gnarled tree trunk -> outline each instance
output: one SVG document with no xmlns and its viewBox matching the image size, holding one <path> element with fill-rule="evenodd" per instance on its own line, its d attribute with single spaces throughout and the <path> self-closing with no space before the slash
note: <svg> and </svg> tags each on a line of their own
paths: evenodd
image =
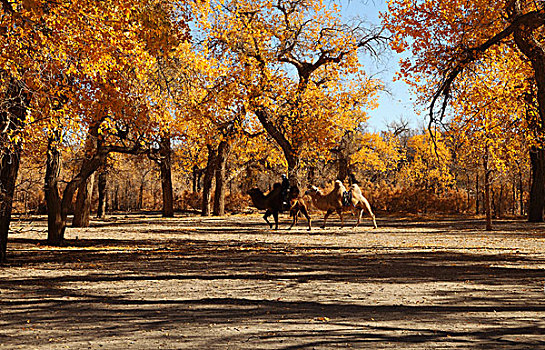
<svg viewBox="0 0 545 350">
<path fill-rule="evenodd" d="M 492 231 L 492 223 L 491 200 L 491 193 L 490 195 L 491 189 L 491 171 L 489 168 L 489 161 L 488 148 L 485 152 L 483 161 L 484 177 L 484 208 L 485 212 L 486 222 L 485 226 L 487 231 Z"/>
<path fill-rule="evenodd" d="M 210 216 L 211 212 L 211 206 L 212 184 L 214 179 L 214 175 L 216 162 L 217 150 L 212 146 L 208 144 L 208 157 L 203 184 L 202 206 L 201 213 L 202 216 Z"/>
<path fill-rule="evenodd" d="M 518 49 L 528 58 L 533 69 L 537 90 L 535 97 L 538 117 L 535 123 L 535 132 L 539 135 L 543 135 L 545 130 L 545 47 L 542 42 L 542 33 L 541 29 L 544 21 L 542 16 L 539 23 L 538 20 L 531 20 L 529 24 L 523 22 L 514 29 L 513 36 Z M 530 193 L 530 199 L 528 205 L 528 220 L 531 222 L 543 222 L 543 211 L 545 207 L 545 145 L 542 143 L 534 148 L 531 153 L 532 173 L 532 183 Z M 523 3 L 519 0 L 514 0 L 507 3 L 508 18 L 514 22 L 523 17 Z M 543 15 L 539 11 L 537 15 Z M 535 101 L 529 101 L 531 105 Z"/>
<path fill-rule="evenodd" d="M 72 227 L 89 227 L 90 221 L 91 205 L 93 188 L 94 184 L 95 174 L 94 172 L 86 181 L 81 183 L 77 191 L 76 201 L 74 207 L 74 215 L 72 225 Z"/>
<path fill-rule="evenodd" d="M 48 207 L 48 243 L 54 245 L 59 245 L 63 244 L 67 221 L 68 214 L 71 207 L 74 195 L 78 187 L 83 183 L 105 162 L 108 152 L 114 150 L 104 148 L 99 145 L 89 152 L 86 152 L 78 172 L 66 186 L 61 197 L 59 195 L 57 180 L 60 169 L 60 154 L 56 147 L 57 140 L 60 138 L 58 133 L 53 136 L 56 140 L 50 139 L 50 145 L 48 155 L 48 166 L 49 170 L 46 170 L 46 196 Z M 98 141 L 98 127 L 101 123 L 98 123 L 89 130 L 89 134 Z"/>
<path fill-rule="evenodd" d="M 46 205 L 47 203 L 48 227 L 48 235 L 47 240 L 48 244 L 59 246 L 63 240 L 64 228 L 66 225 L 66 218 L 61 215 L 62 201 L 59 193 L 58 180 L 61 169 L 61 158 L 57 143 L 59 142 L 60 136 L 60 132 L 56 129 L 48 139 L 48 144 L 46 165 L 45 182 L 44 186 Z"/>
<path fill-rule="evenodd" d="M 216 163 L 215 178 L 216 182 L 214 202 L 213 215 L 217 216 L 221 216 L 225 215 L 225 207 L 226 177 L 226 165 L 228 156 L 230 149 L 230 144 L 226 141 L 221 141 L 218 147 Z"/>
<path fill-rule="evenodd" d="M 59 245 L 63 243 L 67 220 L 68 213 L 72 203 L 73 197 L 78 187 L 81 183 L 86 181 L 91 174 L 96 171 L 105 160 L 107 155 L 107 151 L 97 151 L 95 155 L 90 155 L 84 159 L 79 172 L 66 186 L 63 193 L 60 205 L 60 225 L 53 227 L 53 230 L 48 230 L 48 241 L 54 245 Z M 56 205 L 53 209 L 57 210 Z M 59 215 L 56 212 L 55 215 Z"/>
<path fill-rule="evenodd" d="M 545 206 L 545 150 L 535 147 L 530 152 L 532 175 L 532 182 L 530 192 L 530 196 L 528 204 L 528 220 L 531 222 L 543 222 L 543 213 Z"/>
<path fill-rule="evenodd" d="M 344 182 L 348 176 L 349 172 L 348 167 L 348 161 L 345 157 L 341 157 L 337 159 L 338 172 L 337 176 L 337 180 L 339 180 L 342 182 Z"/>
<path fill-rule="evenodd" d="M 107 195 L 107 171 L 100 171 L 98 175 L 98 199 L 97 218 L 102 219 L 106 216 Z"/>
<path fill-rule="evenodd" d="M 2 128 L 0 135 L 0 223 L 0 263 L 7 261 L 7 247 L 9 228 L 11 219 L 13 198 L 15 190 L 15 186 L 20 163 L 21 147 L 19 143 L 15 143 L 8 144 L 8 133 L 15 135 L 22 129 L 27 111 L 27 106 L 30 98 L 28 94 L 23 88 L 22 84 L 13 80 L 10 82 L 2 103 L 6 109 L 0 112 L 0 124 Z"/>
<path fill-rule="evenodd" d="M 160 167 L 161 181 L 163 202 L 162 215 L 164 217 L 174 217 L 173 198 L 172 178 L 171 169 L 171 140 L 168 135 L 164 135 L 161 139 L 160 146 Z"/>
<path fill-rule="evenodd" d="M 15 187 L 20 161 L 20 150 L 17 145 L 16 149 L 11 150 L 7 148 L 4 149 L 0 160 L 0 263 L 7 261 L 7 248 L 8 236 L 12 210 L 12 205 Z"/>
<path fill-rule="evenodd" d="M 94 171 L 90 176 L 77 187 L 77 194 L 74 209 L 74 215 L 72 225 L 74 227 L 89 227 L 90 218 L 92 193 L 94 183 Z M 97 134 L 94 128 L 89 129 L 84 148 L 84 157 L 88 157 L 97 152 Z"/>
<path fill-rule="evenodd" d="M 301 183 L 298 172 L 300 163 L 299 154 L 278 127 L 272 122 L 272 116 L 262 109 L 258 109 L 254 111 L 260 122 L 268 134 L 272 137 L 282 150 L 288 166 L 288 176 L 290 183 L 290 185 L 300 187 Z"/>
</svg>

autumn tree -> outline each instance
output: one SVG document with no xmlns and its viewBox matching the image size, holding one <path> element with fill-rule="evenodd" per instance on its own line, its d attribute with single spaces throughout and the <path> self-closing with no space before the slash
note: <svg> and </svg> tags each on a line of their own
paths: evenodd
<svg viewBox="0 0 545 350">
<path fill-rule="evenodd" d="M 518 80 L 497 80 L 497 75 L 486 74 L 492 69 L 501 76 L 517 76 L 521 78 L 526 77 L 526 66 L 513 66 L 517 62 L 509 61 L 498 63 L 500 59 L 494 55 L 488 59 L 488 64 L 473 69 L 474 77 L 458 82 L 458 88 L 457 99 L 451 102 L 450 112 L 452 117 L 448 127 L 453 152 L 457 154 L 457 160 L 468 165 L 477 162 L 482 171 L 484 186 L 484 207 L 486 216 L 487 230 L 492 229 L 491 221 L 492 213 L 492 190 L 495 177 L 507 173 L 508 164 L 524 161 L 522 157 L 527 157 L 528 144 L 532 141 L 527 133 L 528 125 L 524 117 L 525 111 L 518 98 L 514 98 L 513 93 L 517 91 Z"/>
<path fill-rule="evenodd" d="M 406 151 L 406 156 L 407 160 L 402 167 L 397 175 L 399 185 L 406 188 L 413 187 L 436 193 L 441 192 L 454 185 L 454 178 L 450 170 L 451 160 L 451 153 L 440 134 L 433 135 L 433 141 L 431 135 L 426 133 L 411 137 L 408 142 L 408 148 Z"/>
<path fill-rule="evenodd" d="M 13 82 L 13 88 L 4 94 L 11 101 L 19 100 L 17 113 L 8 110 L 6 130 L 22 128 L 27 118 L 44 121 L 49 141 L 47 182 L 46 187 L 51 208 L 48 241 L 53 244 L 62 243 L 68 210 L 77 189 L 100 165 L 108 152 L 126 150 L 121 127 L 145 122 L 151 101 L 140 81 L 153 67 L 155 53 L 171 44 L 157 39 L 151 34 L 153 27 L 146 16 L 150 8 L 159 4 L 173 11 L 173 6 L 161 1 L 142 1 L 137 4 L 79 1 L 62 3 L 45 0 L 32 1 L 2 1 L 2 32 L 6 49 L 1 63 L 4 82 Z M 55 179 L 60 168 L 59 146 L 69 129 L 73 132 L 89 129 L 90 142 L 97 148 L 87 151 L 77 174 L 64 188 L 62 196 L 58 195 L 59 188 Z M 22 138 L 10 131 L 7 149 L 16 150 Z M 108 145 L 104 143 L 106 134 L 117 138 L 120 143 Z M 10 172 L 13 167 L 3 167 L 2 171 Z M 7 235 L 6 230 L 2 235 L 4 242 Z M 19 119 L 13 117 L 20 114 Z"/>
<path fill-rule="evenodd" d="M 1 148 L 0 171 L 0 263 L 6 261 L 6 251 L 14 191 L 20 162 L 21 152 L 21 141 L 17 137 L 25 121 L 28 102 L 28 94 L 22 86 L 21 82 L 11 78 L 7 78 L 7 88 L 3 92 L 2 110 L 0 115 L 2 126 L 2 131 L 0 135 Z"/>
<path fill-rule="evenodd" d="M 88 227 L 90 223 L 91 201 L 95 177 L 95 173 L 92 173 L 87 179 L 79 184 L 73 210 L 74 212 L 72 223 L 72 227 Z M 93 136 L 94 135 L 88 134 L 88 139 L 84 141 L 84 145 L 83 154 L 94 151 Z"/>
<path fill-rule="evenodd" d="M 172 135 L 178 137 L 189 149 L 203 150 L 191 156 L 199 164 L 199 154 L 205 153 L 207 158 L 203 171 L 202 202 L 201 212 L 203 216 L 214 215 L 223 215 L 225 210 L 226 176 L 226 166 L 234 141 L 246 136 L 248 127 L 247 112 L 245 106 L 247 99 L 247 91 L 244 85 L 246 70 L 241 69 L 237 57 L 220 50 L 210 50 L 207 44 L 207 20 L 203 17 L 199 32 L 193 34 L 195 43 L 187 43 L 170 54 L 171 61 L 161 66 L 162 75 L 166 78 L 161 81 L 160 87 L 166 92 L 176 111 L 176 121 L 172 126 Z M 191 168 L 199 167 L 195 162 L 191 162 Z M 214 196 L 213 208 L 211 201 L 213 192 Z M 185 150 L 190 154 L 196 152 Z"/>
<path fill-rule="evenodd" d="M 230 1 L 222 4 L 213 2 L 205 14 L 211 20 L 209 46 L 230 52 L 237 57 L 238 65 L 242 72 L 240 84 L 244 84 L 247 92 L 245 108 L 258 119 L 262 126 L 283 152 L 289 175 L 293 181 L 298 182 L 298 174 L 304 152 L 311 149 L 320 149 L 327 152 L 345 132 L 366 120 L 365 109 L 373 106 L 375 94 L 380 84 L 366 76 L 358 60 L 358 52 L 364 51 L 376 53 L 385 39 L 378 30 L 342 23 L 337 4 L 327 10 L 322 1 L 264 1 Z"/>
<path fill-rule="evenodd" d="M 160 67 L 161 79 L 157 80 L 157 84 L 162 95 L 172 103 L 171 107 L 175 114 L 175 119 L 169 126 L 169 137 L 180 138 L 183 147 L 187 147 L 208 150 L 208 160 L 204 172 L 202 215 L 210 215 L 210 203 L 213 179 L 215 168 L 217 151 L 216 147 L 217 131 L 214 124 L 216 120 L 214 110 L 210 109 L 212 105 L 220 107 L 221 103 L 216 104 L 215 94 L 222 88 L 217 84 L 218 75 L 213 63 L 209 61 L 189 42 L 177 47 L 170 55 L 168 61 L 161 62 Z M 198 159 L 200 151 L 192 156 L 193 160 Z M 192 167 L 198 166 L 194 162 L 190 162 Z"/>
<path fill-rule="evenodd" d="M 530 154 L 533 174 L 529 205 L 529 221 L 543 221 L 543 210 L 545 206 L 545 148 L 543 144 L 543 127 L 545 119 L 545 50 L 542 45 L 543 27 L 545 23 L 545 3 L 524 0 L 463 2 L 453 1 L 424 1 L 414 2 L 401 0 L 389 2 L 389 13 L 384 15 L 384 22 L 395 35 L 393 46 L 398 51 L 410 49 L 413 57 L 402 62 L 401 74 L 404 79 L 412 84 L 419 93 L 423 101 L 429 101 L 431 122 L 444 121 L 444 116 L 450 113 L 449 102 L 460 100 L 465 88 L 472 85 L 480 88 L 481 94 L 473 94 L 473 99 L 463 101 L 477 106 L 491 103 L 487 110 L 499 109 L 487 117 L 493 124 L 496 118 L 503 118 L 503 126 L 521 122 L 526 127 L 526 136 L 532 140 L 532 150 Z M 494 101 L 504 101 L 516 113 L 501 113 L 502 108 Z M 536 112 L 523 113 L 524 109 Z M 503 67 L 513 67 L 510 71 Z M 484 155 L 488 150 L 482 149 Z"/>
<path fill-rule="evenodd" d="M 172 135 L 168 129 L 159 131 L 155 141 L 153 141 L 147 156 L 154 161 L 159 166 L 162 194 L 162 217 L 174 217 L 174 199 L 172 183 L 172 150 L 171 141 Z"/>
<path fill-rule="evenodd" d="M 31 97 L 31 92 L 28 81 L 32 81 L 32 74 L 28 74 L 30 61 L 33 57 L 32 46 L 38 34 L 32 27 L 28 14 L 29 7 L 19 3 L 11 3 L 7 0 L 1 2 L 0 33 L 3 47 L 0 65 L 0 143 L 0 241 L 0 264 L 6 260 L 6 251 L 14 191 L 20 163 L 21 152 L 24 142 L 24 127 L 27 122 L 29 108 Z"/>
</svg>

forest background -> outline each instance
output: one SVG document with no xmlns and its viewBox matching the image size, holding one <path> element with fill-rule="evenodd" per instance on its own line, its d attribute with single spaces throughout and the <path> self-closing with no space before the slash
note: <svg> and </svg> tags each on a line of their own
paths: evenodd
<svg viewBox="0 0 545 350">
<path fill-rule="evenodd" d="M 92 212 L 101 217 L 112 211 L 160 210 L 166 218 L 177 210 L 194 211 L 206 216 L 244 211 L 250 203 L 246 191 L 254 186 L 266 191 L 286 172 L 293 185 L 330 187 L 334 179 L 359 184 L 374 209 L 385 212 L 485 214 L 489 230 L 492 217 L 527 216 L 530 221 L 542 221 L 545 198 L 545 158 L 542 143 L 542 122 L 545 111 L 543 29 L 545 18 L 544 2 L 526 1 L 469 2 L 391 1 L 377 25 L 342 15 L 342 3 L 305 0 L 291 1 L 192 1 L 140 0 L 129 4 L 78 0 L 64 3 L 42 0 L 2 1 L 1 29 L 3 50 L 0 60 L 2 144 L 2 206 L 0 215 L 2 261 L 5 257 L 11 214 L 48 214 L 48 244 L 62 245 L 70 213 L 73 226 L 87 226 Z M 429 127 L 411 128 L 408 118 L 400 114 L 381 131 L 371 130 L 366 123 L 388 84 L 376 78 L 362 62 L 389 60 L 389 49 L 406 53 L 396 77 L 412 86 L 417 107 L 427 106 Z"/>
</svg>

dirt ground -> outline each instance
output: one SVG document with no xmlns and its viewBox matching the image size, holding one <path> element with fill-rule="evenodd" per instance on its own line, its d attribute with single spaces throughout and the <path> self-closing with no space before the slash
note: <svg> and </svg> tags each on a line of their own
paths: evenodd
<svg viewBox="0 0 545 350">
<path fill-rule="evenodd" d="M 372 229 L 368 217 L 361 227 L 340 229 L 338 219 L 334 217 L 329 228 L 320 230 L 321 215 L 314 213 L 314 227 L 309 235 L 304 218 L 292 231 L 286 230 L 289 222 L 286 215 L 281 217 L 281 230 L 269 230 L 259 215 L 206 218 L 179 214 L 171 219 L 139 214 L 110 216 L 106 221 L 93 221 L 90 229 L 67 228 L 68 246 L 59 248 L 45 245 L 45 218 L 36 218 L 31 225 L 23 221 L 14 223 L 8 247 L 10 262 L 0 268 L 0 349 L 334 349 L 357 348 L 439 349 L 450 348 L 495 349 L 545 349 L 545 226 L 513 220 L 497 221 L 493 232 L 484 232 L 482 220 L 455 218 L 436 218 L 432 220 L 378 215 L 378 229 Z"/>
</svg>

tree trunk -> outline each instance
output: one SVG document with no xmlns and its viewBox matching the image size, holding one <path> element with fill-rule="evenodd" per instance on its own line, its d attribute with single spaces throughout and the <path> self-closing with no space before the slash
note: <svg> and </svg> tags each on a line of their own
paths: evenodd
<svg viewBox="0 0 545 350">
<path fill-rule="evenodd" d="M 0 113 L 0 123 L 3 129 L 0 135 L 0 203 L 0 263 L 7 261 L 7 244 L 12 211 L 12 206 L 15 190 L 15 186 L 20 164 L 21 147 L 19 143 L 14 143 L 8 140 L 7 134 L 10 133 L 15 136 L 20 132 L 24 125 L 24 121 L 27 113 L 27 107 L 31 96 L 26 93 L 22 83 L 13 80 L 10 81 L 2 102 L 3 107 Z"/>
<path fill-rule="evenodd" d="M 267 133 L 272 137 L 282 150 L 288 166 L 288 177 L 291 185 L 300 187 L 301 183 L 299 177 L 299 166 L 300 161 L 298 153 L 296 150 L 279 128 L 275 126 L 270 115 L 265 110 L 257 109 L 254 112 Z"/>
<path fill-rule="evenodd" d="M 537 88 L 536 94 L 530 94 L 527 102 L 529 109 L 537 107 L 537 114 L 536 118 L 532 118 L 532 113 L 528 113 L 528 122 L 534 125 L 534 130 L 538 135 L 542 135 L 545 130 L 545 50 L 542 41 L 541 26 L 535 27 L 524 25 L 520 25 L 514 30 L 513 35 L 517 48 L 529 59 L 534 73 L 534 78 Z M 530 158 L 532 165 L 532 181 L 528 206 L 528 221 L 533 222 L 543 222 L 543 211 L 545 207 L 545 152 L 544 145 L 542 144 L 533 148 L 530 153 Z M 507 11 L 510 19 L 514 21 L 521 17 L 523 6 L 520 0 L 509 1 Z"/>
<path fill-rule="evenodd" d="M 466 206 L 468 209 L 466 210 L 469 210 L 470 206 L 470 178 L 469 173 L 466 173 L 467 177 L 466 195 Z"/>
<path fill-rule="evenodd" d="M 66 217 L 62 216 L 61 198 L 59 193 L 58 180 L 61 169 L 61 161 L 60 152 L 57 147 L 60 137 L 59 131 L 55 130 L 48 140 L 47 158 L 44 189 L 47 207 L 48 223 L 48 232 L 47 241 L 49 245 L 60 246 L 63 242 L 64 229 L 66 225 Z"/>
<path fill-rule="evenodd" d="M 137 204 L 137 210 L 142 210 L 143 206 L 143 197 L 144 191 L 145 181 L 143 178 L 140 183 L 138 195 Z"/>
<path fill-rule="evenodd" d="M 491 186 L 490 189 L 490 194 L 491 212 L 492 218 L 497 218 L 498 213 L 497 212 L 497 200 L 496 191 L 495 191 L 493 186 Z"/>
<path fill-rule="evenodd" d="M 210 145 L 208 145 L 208 158 L 203 184 L 202 208 L 201 213 L 202 216 L 210 216 L 211 210 L 211 193 L 215 167 L 217 152 L 217 150 Z"/>
<path fill-rule="evenodd" d="M 7 246 L 9 229 L 11 218 L 13 197 L 15 190 L 15 186 L 20 163 L 20 149 L 17 145 L 14 150 L 5 149 L 2 153 L 2 157 L 0 161 L 0 244 L 0 263 L 3 263 L 7 261 Z"/>
<path fill-rule="evenodd" d="M 68 213 L 71 206 L 74 194 L 81 183 L 87 181 L 88 177 L 100 167 L 104 162 L 107 155 L 107 152 L 97 150 L 96 154 L 87 154 L 84 158 L 78 173 L 66 186 L 61 199 L 59 195 L 57 180 L 60 169 L 60 154 L 53 141 L 51 143 L 48 154 L 48 162 L 46 172 L 46 196 L 48 204 L 48 243 L 57 246 L 63 244 L 67 220 Z"/>
<path fill-rule="evenodd" d="M 490 176 L 491 170 L 489 169 L 488 158 L 488 150 L 486 150 L 483 163 L 484 171 L 484 184 L 485 188 L 484 195 L 484 201 L 486 221 L 486 230 L 491 232 L 492 228 L 492 220 L 490 190 Z"/>
<path fill-rule="evenodd" d="M 104 219 L 106 214 L 107 196 L 107 175 L 106 171 L 100 171 L 98 177 L 98 199 L 97 218 Z"/>
<path fill-rule="evenodd" d="M 215 192 L 213 214 L 215 216 L 221 216 L 225 215 L 225 197 L 226 187 L 225 183 L 226 179 L 226 165 L 228 156 L 230 149 L 230 144 L 226 141 L 221 141 L 219 145 L 217 153 L 216 166 L 215 179 L 216 181 Z"/>
<path fill-rule="evenodd" d="M 162 211 L 162 217 L 174 217 L 173 196 L 172 180 L 171 167 L 171 142 L 170 135 L 165 134 L 161 137 L 160 148 L 160 168 L 163 204 Z"/>
<path fill-rule="evenodd" d="M 307 174 L 306 181 L 307 179 L 307 184 L 315 184 L 315 179 L 316 167 L 315 165 L 311 165 L 306 168 L 308 169 Z"/>
<path fill-rule="evenodd" d="M 528 221 L 533 222 L 543 222 L 543 211 L 545 207 L 545 150 L 535 147 L 531 150 L 530 154 L 532 173 L 532 181 L 528 206 Z"/>
<path fill-rule="evenodd" d="M 519 199 L 520 211 L 520 215 L 523 216 L 524 214 L 524 199 L 523 192 L 524 194 L 523 182 L 522 171 L 519 170 Z"/>
<path fill-rule="evenodd" d="M 73 197 L 77 189 L 81 183 L 86 182 L 90 175 L 97 170 L 101 164 L 104 164 L 108 152 L 97 151 L 97 153 L 92 155 L 87 155 L 84 159 L 78 173 L 66 186 L 63 192 L 60 209 L 61 217 L 60 226 L 58 226 L 54 232 L 48 231 L 48 235 L 52 236 L 52 241 L 54 245 L 62 244 L 66 227 L 67 218 L 70 207 L 72 203 Z"/>
<path fill-rule="evenodd" d="M 119 182 L 116 182 L 113 199 L 112 202 L 112 208 L 114 211 L 118 211 L 120 207 L 120 193 Z"/>
<path fill-rule="evenodd" d="M 74 209 L 74 215 L 72 223 L 72 227 L 88 227 L 90 219 L 91 205 L 92 194 L 94 183 L 94 173 L 77 186 L 77 194 Z M 97 141 L 98 129 L 93 127 L 88 129 L 88 131 L 84 147 L 84 158 L 92 157 L 97 151 L 98 144 Z"/>
<path fill-rule="evenodd" d="M 194 193 L 198 192 L 198 188 L 197 184 L 199 179 L 198 176 L 199 170 L 197 166 L 195 164 L 193 167 L 192 176 L 192 192 Z"/>
<path fill-rule="evenodd" d="M 479 189 L 479 175 L 477 170 L 476 177 L 476 209 L 475 214 L 478 215 L 479 215 L 480 199 L 479 194 L 480 196 Z"/>
<path fill-rule="evenodd" d="M 338 169 L 337 180 L 339 180 L 342 182 L 344 182 L 348 176 L 349 172 L 348 167 L 348 161 L 346 158 L 342 157 L 342 155 L 339 151 L 339 157 L 337 160 L 338 165 Z"/>
<path fill-rule="evenodd" d="M 202 183 L 201 178 L 202 180 L 203 171 L 202 169 L 198 169 L 197 175 L 197 179 L 196 181 L 197 183 L 196 192 L 200 192 L 202 189 Z"/>
<path fill-rule="evenodd" d="M 517 200 L 516 191 L 516 180 L 513 176 L 512 187 L 512 201 L 511 214 L 514 215 L 515 215 L 516 211 Z"/>
<path fill-rule="evenodd" d="M 76 200 L 74 208 L 74 215 L 72 225 L 72 227 L 89 227 L 90 222 L 91 206 L 93 187 L 94 187 L 95 173 L 94 173 L 84 182 L 82 182 L 78 188 L 77 193 Z"/>
<path fill-rule="evenodd" d="M 348 159 L 344 158 L 341 154 L 339 154 L 340 158 L 337 159 L 338 165 L 337 181 L 338 180 L 344 182 L 348 176 Z"/>
<path fill-rule="evenodd" d="M 504 195 L 504 188 L 503 184 L 500 183 L 500 188 L 498 200 L 496 207 L 497 209 L 497 217 L 499 218 L 503 217 L 503 209 L 502 202 Z"/>
</svg>

